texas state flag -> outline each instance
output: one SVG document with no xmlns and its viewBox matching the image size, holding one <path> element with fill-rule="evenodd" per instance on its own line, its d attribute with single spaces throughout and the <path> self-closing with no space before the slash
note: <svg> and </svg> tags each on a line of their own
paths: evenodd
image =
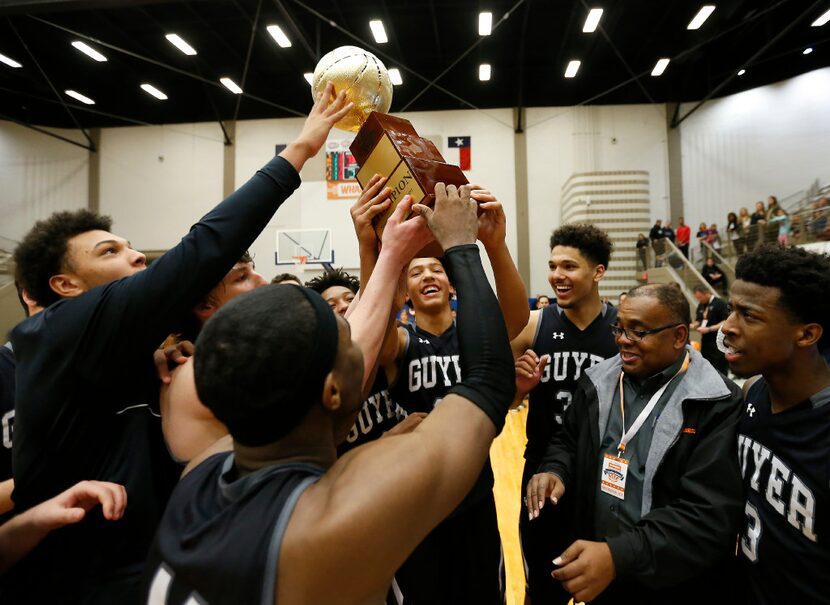
<svg viewBox="0 0 830 605">
<path fill-rule="evenodd" d="M 457 148 L 459 151 L 459 156 L 458 165 L 463 170 L 471 170 L 471 136 L 456 136 L 448 138 L 448 148 Z M 448 157 L 448 162 L 452 164 L 452 162 Z"/>
</svg>

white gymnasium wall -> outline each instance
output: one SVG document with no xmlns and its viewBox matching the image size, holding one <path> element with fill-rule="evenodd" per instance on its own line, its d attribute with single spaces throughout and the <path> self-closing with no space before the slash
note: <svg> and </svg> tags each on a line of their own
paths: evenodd
<svg viewBox="0 0 830 605">
<path fill-rule="evenodd" d="M 682 158 L 684 203 L 687 221 L 694 229 L 702 220 L 723 227 L 727 213 L 745 206 L 752 212 L 754 203 L 773 195 L 783 198 L 807 189 L 817 178 L 825 186 L 830 180 L 830 68 L 824 68 L 788 80 L 708 102 L 680 125 Z M 681 115 L 688 111 L 694 104 L 684 104 L 681 108 Z"/>
<path fill-rule="evenodd" d="M 84 149 L 12 123 L 2 121 L 0 126 L 0 224 L 0 248 L 8 249 L 28 231 L 36 220 L 46 218 L 55 211 L 76 209 L 86 207 L 88 202 L 88 174 L 89 152 Z M 81 141 L 83 137 L 75 131 L 53 129 L 56 134 Z"/>
<path fill-rule="evenodd" d="M 163 250 L 175 245 L 200 217 L 221 201 L 223 188 L 223 137 L 218 123 L 162 125 L 101 129 L 100 174 L 100 212 L 112 216 L 114 222 L 113 231 L 129 239 L 136 248 L 144 250 Z"/>
<path fill-rule="evenodd" d="M 548 293 L 547 268 L 550 235 L 561 223 L 562 186 L 573 173 L 643 170 L 649 172 L 650 190 L 649 197 L 652 218 L 666 218 L 669 209 L 668 159 L 665 106 L 661 105 L 629 105 L 625 106 L 601 106 L 536 108 L 527 110 L 527 122 L 529 213 L 529 244 L 531 267 L 530 293 Z"/>
<path fill-rule="evenodd" d="M 453 151 L 446 148 L 449 136 L 471 136 L 472 169 L 466 173 L 469 180 L 489 188 L 504 204 L 508 220 L 508 245 L 515 259 L 517 248 L 515 222 L 515 175 L 511 110 L 465 111 L 424 112 L 395 114 L 410 120 L 423 137 L 436 137 L 444 143 L 438 147 L 450 162 Z M 303 183 L 297 192 L 284 204 L 252 247 L 257 259 L 257 268 L 268 278 L 279 272 L 298 272 L 294 267 L 275 267 L 274 260 L 276 231 L 286 229 L 332 229 L 332 243 L 335 250 L 335 265 L 354 271 L 359 267 L 357 243 L 348 210 L 355 200 L 326 200 L 325 164 L 321 157 L 309 162 L 302 173 Z M 275 145 L 288 143 L 301 131 L 302 119 L 244 121 L 237 124 L 236 163 L 236 186 L 240 185 L 273 155 Z M 329 138 L 338 139 L 349 138 L 352 134 L 334 130 Z M 311 264 L 301 276 L 306 280 L 318 272 Z"/>
</svg>

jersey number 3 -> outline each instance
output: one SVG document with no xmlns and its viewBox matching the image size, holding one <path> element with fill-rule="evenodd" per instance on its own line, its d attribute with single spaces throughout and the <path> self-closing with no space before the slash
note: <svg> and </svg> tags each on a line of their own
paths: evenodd
<svg viewBox="0 0 830 605">
<path fill-rule="evenodd" d="M 747 501 L 745 508 L 745 513 L 747 520 L 747 525 L 744 536 L 741 539 L 741 547 L 742 551 L 749 561 L 755 563 L 758 558 L 757 550 L 762 531 L 761 521 L 757 511 L 756 507 Z"/>
</svg>

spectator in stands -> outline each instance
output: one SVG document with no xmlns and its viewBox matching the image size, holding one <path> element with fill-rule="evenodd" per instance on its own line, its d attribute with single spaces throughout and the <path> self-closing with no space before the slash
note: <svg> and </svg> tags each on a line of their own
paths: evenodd
<svg viewBox="0 0 830 605">
<path fill-rule="evenodd" d="M 648 261 L 648 253 L 649 241 L 643 233 L 639 233 L 636 245 L 638 260 L 644 272 L 647 271 L 649 266 Z"/>
<path fill-rule="evenodd" d="M 721 293 L 726 294 L 728 286 L 726 277 L 721 269 L 715 264 L 715 260 L 713 257 L 709 257 L 701 271 L 702 275 L 711 286 Z"/>
<path fill-rule="evenodd" d="M 536 301 L 535 308 L 538 309 L 542 309 L 550 305 L 550 298 L 545 295 L 541 294 L 536 297 Z"/>
<path fill-rule="evenodd" d="M 827 230 L 828 220 L 828 211 L 830 211 L 828 207 L 828 197 L 821 197 L 815 204 L 811 219 L 809 225 L 809 229 L 814 237 L 825 239 L 823 236 Z"/>
<path fill-rule="evenodd" d="M 778 229 L 777 240 L 780 246 L 785 247 L 789 246 L 789 239 L 792 230 L 792 226 L 790 217 L 783 208 L 777 206 L 775 215 L 769 219 L 769 224 L 777 227 Z"/>
<path fill-rule="evenodd" d="M 684 222 L 684 217 L 679 217 L 679 225 L 676 231 L 676 245 L 684 256 L 688 259 L 689 255 L 690 229 Z"/>
<path fill-rule="evenodd" d="M 777 215 L 777 212 L 780 207 L 776 196 L 769 196 L 767 201 L 766 216 L 766 225 L 764 229 L 764 242 L 767 243 L 775 242 L 779 231 L 778 225 L 771 224 L 771 220 Z"/>
<path fill-rule="evenodd" d="M 738 216 L 738 222 L 740 222 L 743 241 L 744 252 L 752 248 L 751 240 L 751 233 L 752 227 L 751 216 L 746 207 L 742 207 L 739 211 Z"/>
<path fill-rule="evenodd" d="M 662 266 L 662 261 L 664 253 L 664 244 L 661 240 L 664 238 L 662 224 L 662 220 L 658 219 L 650 230 L 649 236 L 655 256 L 655 267 Z"/>
<path fill-rule="evenodd" d="M 763 201 L 757 202 L 755 211 L 751 216 L 751 225 L 749 249 L 753 249 L 763 243 L 764 237 L 763 235 L 766 223 L 766 211 Z"/>
<path fill-rule="evenodd" d="M 791 215 L 791 232 L 789 240 L 790 245 L 796 245 L 796 243 L 800 241 L 803 230 L 802 225 L 802 215 L 797 213 Z"/>
<path fill-rule="evenodd" d="M 713 250 L 717 252 L 720 252 L 722 245 L 720 236 L 718 230 L 717 226 L 714 222 L 708 226 L 706 241 Z"/>
<path fill-rule="evenodd" d="M 767 201 L 766 218 L 768 222 L 775 216 L 777 216 L 777 212 L 780 207 L 776 196 L 769 196 Z"/>
<path fill-rule="evenodd" d="M 729 212 L 727 219 L 727 234 L 735 255 L 740 257 L 744 252 L 743 225 L 734 212 Z"/>
<path fill-rule="evenodd" d="M 708 226 L 704 223 L 700 223 L 698 232 L 696 233 L 696 237 L 699 242 L 701 258 L 705 259 L 709 256 L 707 248 L 705 244 L 708 236 Z"/>
<path fill-rule="evenodd" d="M 676 239 L 675 232 L 669 220 L 666 224 L 663 228 L 663 237 L 670 240 L 674 243 Z"/>
<path fill-rule="evenodd" d="M 698 284 L 693 289 L 693 293 L 698 302 L 695 321 L 690 326 L 692 330 L 698 331 L 701 335 L 701 355 L 713 365 L 721 374 L 728 375 L 729 367 L 724 354 L 717 348 L 717 334 L 721 325 L 729 315 L 728 306 L 724 300 L 718 297 L 702 284 Z"/>
</svg>

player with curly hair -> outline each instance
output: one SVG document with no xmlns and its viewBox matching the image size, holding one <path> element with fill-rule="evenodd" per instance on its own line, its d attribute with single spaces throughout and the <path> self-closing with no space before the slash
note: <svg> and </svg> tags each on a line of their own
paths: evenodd
<svg viewBox="0 0 830 605">
<path fill-rule="evenodd" d="M 745 385 L 745 411 L 738 427 L 738 447 L 746 499 L 746 524 L 739 541 L 739 556 L 746 576 L 751 602 L 761 604 L 791 602 L 828 603 L 827 571 L 830 567 L 830 550 L 825 533 L 830 523 L 830 488 L 827 461 L 830 457 L 830 369 L 821 352 L 830 340 L 828 305 L 830 298 L 830 258 L 800 249 L 768 245 L 740 258 L 736 267 L 736 281 L 729 296 L 732 311 L 723 326 L 725 356 L 734 374 L 746 377 L 761 374 L 755 382 Z"/>
<path fill-rule="evenodd" d="M 360 281 L 357 277 L 346 272 L 341 268 L 325 271 L 320 275 L 313 278 L 306 283 L 306 287 L 310 288 L 321 294 L 334 311 L 339 314 L 344 314 L 360 289 Z"/>
<path fill-rule="evenodd" d="M 130 510 L 120 521 L 107 527 L 89 516 L 70 530 L 49 537 L 20 562 L 3 587 L 4 602 L 132 602 L 138 595 L 138 587 L 149 544 L 181 469 L 172 461 L 163 440 L 158 417 L 158 385 L 152 362 L 153 351 L 187 314 L 212 290 L 266 226 L 278 208 L 300 184 L 299 170 L 321 148 L 333 124 L 349 111 L 344 94 L 331 100 L 332 84 L 318 97 L 298 138 L 222 203 L 196 223 L 180 242 L 148 267 L 144 255 L 133 248 L 129 241 L 110 232 L 110 221 L 82 210 L 38 222 L 20 243 L 15 255 L 18 283 L 46 309 L 15 327 L 10 338 L 16 355 L 15 439 L 13 444 L 14 502 L 22 513 L 82 480 L 115 480 L 124 485 L 131 500 Z M 50 582 L 42 582 L 44 569 L 50 570 Z"/>
<path fill-rule="evenodd" d="M 605 232 L 590 224 L 567 224 L 554 231 L 551 237 L 548 280 L 556 297 L 549 306 L 532 312 L 527 326 L 511 344 L 516 359 L 517 402 L 529 393 L 530 399 L 526 426 L 527 442 L 521 494 L 526 492 L 529 481 L 536 472 L 548 443 L 561 426 L 564 413 L 569 405 L 579 377 L 588 368 L 618 353 L 610 327 L 617 319 L 617 309 L 600 301 L 599 284 L 610 262 L 612 243 Z M 521 545 L 527 571 L 527 591 L 534 603 L 567 603 L 571 596 L 551 577 L 552 559 L 560 554 L 570 543 L 562 524 L 567 517 L 563 507 L 544 507 L 536 519 L 520 516 Z"/>
</svg>

